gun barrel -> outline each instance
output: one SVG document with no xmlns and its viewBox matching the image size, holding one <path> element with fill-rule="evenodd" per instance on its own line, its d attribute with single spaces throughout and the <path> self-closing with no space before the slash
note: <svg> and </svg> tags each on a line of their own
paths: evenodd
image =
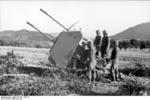
<svg viewBox="0 0 150 100">
<path fill-rule="evenodd" d="M 54 21 L 67 31 L 69 30 L 63 25 L 51 16 L 45 11 L 42 9 L 39 10 L 48 16 Z"/>
<path fill-rule="evenodd" d="M 68 29 L 69 30 L 79 22 L 76 22 L 72 24 Z"/>
<path fill-rule="evenodd" d="M 42 32 L 32 24 L 30 22 L 26 22 L 26 23 L 35 29 L 40 33 L 46 37 L 52 42 L 54 42 L 54 40 L 50 39 L 52 38 L 54 38 L 54 37 L 50 35 L 52 37 L 50 38 L 48 36 Z"/>
</svg>

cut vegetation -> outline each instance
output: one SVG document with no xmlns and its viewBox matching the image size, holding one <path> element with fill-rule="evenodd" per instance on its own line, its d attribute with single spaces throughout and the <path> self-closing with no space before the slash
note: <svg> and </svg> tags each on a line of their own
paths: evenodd
<svg viewBox="0 0 150 100">
<path fill-rule="evenodd" d="M 121 72 L 122 78 L 118 83 L 111 82 L 109 78 L 104 76 L 100 76 L 98 80 L 100 80 L 92 84 L 88 81 L 87 77 L 75 76 L 74 74 L 67 70 L 63 68 L 57 67 L 54 68 L 49 66 L 46 60 L 47 60 L 48 54 L 49 50 L 45 48 L 44 52 L 34 48 L 32 49 L 21 49 L 13 47 L 14 52 L 13 56 L 11 52 L 3 54 L 3 56 L 1 53 L 0 62 L 0 69 L 1 73 L 0 80 L 0 95 L 46 95 L 44 96 L 51 95 L 150 95 L 150 78 L 149 80 L 150 73 L 149 75 L 150 69 L 149 71 L 150 65 L 150 56 L 143 56 L 141 57 L 137 55 L 133 55 L 135 54 L 128 51 L 121 51 L 120 53 L 120 57 L 119 72 Z M 28 62 L 28 60 L 32 60 L 30 65 L 34 65 L 32 66 L 26 65 L 26 62 Z M 149 53 L 143 52 L 141 52 L 141 55 L 149 55 Z M 36 63 L 35 61 L 33 53 L 36 53 L 36 59 L 38 59 Z M 26 55 L 21 55 L 23 54 L 18 52 L 26 52 Z M 43 57 L 39 55 L 41 55 L 45 56 L 45 58 L 41 58 Z M 39 62 L 40 62 L 44 62 L 40 65 Z M 45 62 L 42 60 L 45 59 Z M 6 46 L 5 49 L 7 48 Z"/>
</svg>

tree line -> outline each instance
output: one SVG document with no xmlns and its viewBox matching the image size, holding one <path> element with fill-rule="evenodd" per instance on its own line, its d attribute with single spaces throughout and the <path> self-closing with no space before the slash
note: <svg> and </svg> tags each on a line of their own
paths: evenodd
<svg viewBox="0 0 150 100">
<path fill-rule="evenodd" d="M 150 48 L 150 41 L 148 40 L 141 40 L 132 39 L 128 40 L 124 40 L 118 41 L 119 43 L 119 48 L 122 49 L 135 48 L 143 49 Z M 110 43 L 110 47 L 112 47 L 115 40 L 111 40 Z"/>
<path fill-rule="evenodd" d="M 25 46 L 30 46 L 28 44 L 21 42 L 23 43 L 20 43 L 16 41 L 11 41 L 7 42 L 2 40 L 0 40 L 0 46 L 14 46 L 18 47 L 22 46 L 20 47 Z"/>
<path fill-rule="evenodd" d="M 21 47 L 28 47 L 41 48 L 48 48 L 50 47 L 46 44 L 44 43 L 46 42 L 41 43 L 31 42 L 33 43 L 28 42 L 24 42 L 12 41 L 6 41 L 0 40 L 0 46 L 8 46 Z"/>
<path fill-rule="evenodd" d="M 123 40 L 119 41 L 119 48 L 121 49 L 136 48 L 143 49 L 150 48 L 150 41 L 146 40 L 148 41 L 140 40 L 133 39 L 129 40 Z M 41 48 L 45 47 L 43 48 L 48 48 L 48 46 L 44 46 L 47 44 L 43 43 L 37 43 L 39 44 L 30 43 L 22 42 L 12 41 L 8 42 L 1 40 L 0 41 L 0 46 L 8 46 L 23 47 L 30 47 Z M 115 40 L 111 39 L 113 40 L 110 40 L 110 47 L 112 47 Z"/>
</svg>

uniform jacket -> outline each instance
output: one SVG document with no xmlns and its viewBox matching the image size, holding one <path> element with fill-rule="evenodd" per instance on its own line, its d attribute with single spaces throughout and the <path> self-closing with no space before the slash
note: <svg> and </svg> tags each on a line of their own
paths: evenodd
<svg viewBox="0 0 150 100">
<path fill-rule="evenodd" d="M 113 49 L 111 53 L 111 58 L 109 59 L 114 60 L 118 59 L 119 55 L 119 49 L 120 48 L 117 47 L 113 48 Z"/>
<path fill-rule="evenodd" d="M 97 35 L 95 38 L 94 42 L 94 46 L 96 46 L 100 45 L 101 41 L 101 36 Z"/>
<path fill-rule="evenodd" d="M 105 51 L 105 50 L 109 49 L 110 41 L 110 40 L 108 36 L 105 36 L 102 38 L 101 51 Z"/>
</svg>

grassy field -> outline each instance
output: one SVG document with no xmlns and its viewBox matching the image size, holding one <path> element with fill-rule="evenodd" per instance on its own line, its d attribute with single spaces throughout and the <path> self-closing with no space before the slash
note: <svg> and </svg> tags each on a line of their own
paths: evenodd
<svg viewBox="0 0 150 100">
<path fill-rule="evenodd" d="M 102 76 L 98 77 L 99 81 L 95 81 L 97 82 L 91 84 L 85 77 L 78 77 L 71 73 L 70 73 L 63 68 L 51 68 L 48 64 L 49 49 L 26 48 L 14 47 L 2 47 L 4 46 L 0 47 L 0 72 L 1 70 L 0 83 L 1 87 L 0 88 L 0 95 L 150 95 L 150 78 L 149 80 L 150 74 L 150 54 L 148 50 L 129 50 L 125 51 L 125 50 L 120 51 L 120 55 L 119 70 L 122 76 L 119 82 L 116 83 L 111 81 L 108 77 Z M 12 51 L 13 49 L 15 56 L 16 57 L 8 56 L 7 53 Z"/>
<path fill-rule="evenodd" d="M 0 55 L 6 55 L 8 51 L 9 52 L 12 52 L 13 49 L 15 55 L 21 56 L 23 57 L 22 62 L 27 66 L 33 66 L 37 67 L 39 66 L 40 68 L 41 64 L 46 63 L 44 64 L 48 63 L 47 58 L 48 60 L 49 53 L 49 49 L 45 49 L 43 48 L 39 49 L 35 48 L 18 47 L 11 47 L 1 46 L 0 49 Z"/>
</svg>

